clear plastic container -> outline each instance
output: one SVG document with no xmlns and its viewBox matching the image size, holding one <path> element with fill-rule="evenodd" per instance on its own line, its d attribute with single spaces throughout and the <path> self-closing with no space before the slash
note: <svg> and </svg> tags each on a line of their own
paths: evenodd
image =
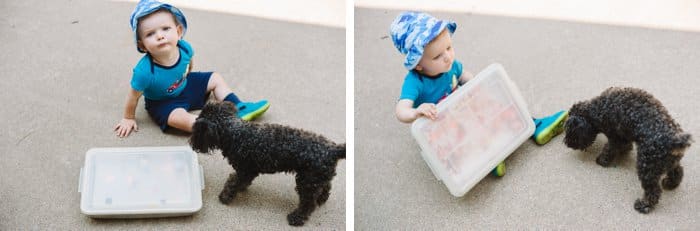
<svg viewBox="0 0 700 231">
<path fill-rule="evenodd" d="M 421 117 L 412 124 L 411 132 L 421 148 L 421 154 L 437 178 L 445 184 L 452 195 L 458 197 L 462 196 L 534 133 L 535 125 L 527 109 L 525 102 L 516 86 L 508 77 L 501 64 L 492 64 L 478 74 L 466 84 L 458 89 L 437 105 L 438 115 L 435 121 Z"/>
<path fill-rule="evenodd" d="M 200 210 L 202 206 L 201 190 L 204 188 L 203 171 L 194 152 L 187 145 L 177 147 L 149 147 L 127 148 L 94 148 L 87 151 L 84 165 L 81 169 L 79 188 L 81 195 L 81 209 L 82 213 L 94 218 L 134 218 L 179 216 L 190 215 Z"/>
</svg>

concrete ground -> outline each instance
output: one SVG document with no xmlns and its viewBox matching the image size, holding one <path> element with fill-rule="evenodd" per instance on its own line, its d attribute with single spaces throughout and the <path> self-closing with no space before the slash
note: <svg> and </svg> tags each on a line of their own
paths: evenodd
<svg viewBox="0 0 700 231">
<path fill-rule="evenodd" d="M 643 194 L 635 169 L 636 155 L 632 154 L 617 160 L 612 167 L 602 168 L 595 163 L 596 154 L 601 151 L 606 139 L 602 136 L 585 152 L 569 149 L 562 142 L 563 136 L 556 137 L 548 145 L 538 146 L 531 140 L 526 141 L 506 159 L 507 174 L 500 178 L 487 176 L 463 197 L 453 197 L 442 183 L 436 179 L 420 155 L 419 148 L 410 133 L 410 125 L 395 120 L 394 109 L 406 71 L 401 64 L 403 59 L 388 37 L 388 26 L 400 11 L 355 7 L 354 12 L 355 119 L 354 224 L 357 230 L 405 230 L 523 229 L 630 230 L 678 229 L 689 230 L 700 228 L 700 216 L 696 210 L 700 205 L 700 159 L 698 145 L 691 146 L 681 163 L 685 168 L 685 178 L 678 189 L 671 191 L 664 191 L 659 204 L 650 214 L 644 215 L 633 210 L 633 202 Z M 700 133 L 700 119 L 697 115 L 700 104 L 698 91 L 700 67 L 700 33 L 536 19 L 529 19 L 467 13 L 430 12 L 435 16 L 456 21 L 459 26 L 452 39 L 457 58 L 463 62 L 465 68 L 475 73 L 494 62 L 501 63 L 522 93 L 533 117 L 544 116 L 569 107 L 575 102 L 592 98 L 610 86 L 642 87 L 656 96 L 685 131 L 695 135 L 697 140 Z"/>
<path fill-rule="evenodd" d="M 289 1 L 267 0 L 205 0 L 201 1 L 181 0 L 164 0 L 161 2 L 166 2 L 172 5 L 184 8 L 189 8 L 208 11 L 229 13 L 268 19 L 280 20 L 284 21 L 319 25 L 342 28 L 345 28 L 345 14 L 346 2 L 343 0 L 303 0 Z M 127 1 L 136 3 L 139 0 L 115 0 L 118 1 Z"/>
<path fill-rule="evenodd" d="M 198 156 L 205 173 L 206 188 L 202 192 L 203 207 L 198 213 L 186 217 L 124 220 L 108 220 L 92 219 L 80 213 L 79 172 L 88 149 L 95 147 L 172 146 L 187 145 L 187 134 L 175 132 L 162 133 L 150 119 L 143 108 L 143 98 L 137 110 L 138 132 L 125 139 L 117 138 L 111 130 L 121 117 L 133 67 L 141 56 L 136 50 L 127 20 L 135 4 L 122 2 L 82 1 L 0 1 L 0 72 L 3 76 L 0 87 L 3 108 L 0 112 L 0 155 L 0 230 L 59 230 L 150 229 L 154 230 L 291 229 L 286 220 L 286 214 L 294 209 L 298 202 L 293 174 L 262 175 L 229 206 L 219 203 L 217 196 L 232 169 L 219 154 Z M 212 70 L 221 73 L 237 94 L 244 100 L 268 99 L 273 105 L 259 121 L 289 125 L 320 133 L 337 142 L 345 142 L 345 29 L 183 8 L 189 22 L 189 29 L 185 37 L 195 47 L 195 70 Z M 340 161 L 329 201 L 314 212 L 304 228 L 312 230 L 345 230 L 346 163 Z"/>
<path fill-rule="evenodd" d="M 472 13 L 482 15 L 493 15 L 513 17 L 571 21 L 578 22 L 632 26 L 638 27 L 692 31 L 700 31 L 700 14 L 695 13 L 700 10 L 700 2 L 692 0 L 569 0 L 565 1 L 553 0 L 531 0 L 527 1 L 513 0 L 461 0 L 457 1 L 437 0 L 428 2 L 420 0 L 355 0 L 355 6 L 366 8 L 374 8 L 403 10 L 408 9 L 432 12 L 437 11 L 459 13 Z"/>
</svg>

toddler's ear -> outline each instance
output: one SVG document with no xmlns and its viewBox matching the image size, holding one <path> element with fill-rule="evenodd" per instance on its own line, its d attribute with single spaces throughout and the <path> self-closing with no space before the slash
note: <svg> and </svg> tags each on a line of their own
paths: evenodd
<svg viewBox="0 0 700 231">
<path fill-rule="evenodd" d="M 178 39 L 182 39 L 183 33 L 184 29 L 183 31 L 183 26 L 181 25 L 177 25 L 177 27 Z"/>
<path fill-rule="evenodd" d="M 145 48 L 141 40 L 138 40 L 137 43 L 137 47 L 142 51 L 146 52 L 146 53 L 148 52 Z"/>
<path fill-rule="evenodd" d="M 422 71 L 423 70 L 422 66 L 418 65 L 415 67 L 416 72 L 417 71 Z"/>
</svg>

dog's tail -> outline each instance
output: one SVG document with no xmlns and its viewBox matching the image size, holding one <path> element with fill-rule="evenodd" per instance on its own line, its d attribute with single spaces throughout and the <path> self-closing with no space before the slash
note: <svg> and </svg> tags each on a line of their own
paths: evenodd
<svg viewBox="0 0 700 231">
<path fill-rule="evenodd" d="M 346 157 L 346 144 L 344 143 L 340 144 L 338 144 L 333 147 L 332 152 L 336 158 L 337 159 L 345 159 Z"/>
<path fill-rule="evenodd" d="M 685 150 L 685 149 L 689 147 L 693 141 L 691 135 L 687 133 L 680 133 L 682 134 L 675 135 L 672 140 L 671 143 L 671 148 L 674 152 L 671 154 L 678 156 L 682 156 Z"/>
</svg>

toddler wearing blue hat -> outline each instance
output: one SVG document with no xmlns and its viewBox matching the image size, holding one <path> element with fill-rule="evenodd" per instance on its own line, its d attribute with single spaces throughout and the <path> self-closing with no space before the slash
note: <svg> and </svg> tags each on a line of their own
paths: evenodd
<svg viewBox="0 0 700 231">
<path fill-rule="evenodd" d="M 400 96 L 395 111 L 398 120 L 405 123 L 411 123 L 419 117 L 426 117 L 430 119 L 435 119 L 437 115 L 436 104 L 472 78 L 472 74 L 464 69 L 462 63 L 455 59 L 455 53 L 451 37 L 457 27 L 455 22 L 438 19 L 426 13 L 420 12 L 401 12 L 390 25 L 390 34 L 394 45 L 401 54 L 406 55 L 403 64 L 408 71 L 404 79 Z M 536 129 L 533 138 L 540 145 L 546 144 L 549 140 L 563 131 L 563 123 L 568 115 L 568 111 L 560 111 L 552 115 L 541 119 L 534 118 Z"/>
<path fill-rule="evenodd" d="M 212 92 L 216 100 L 230 101 L 236 105 L 239 117 L 244 120 L 252 120 L 261 115 L 269 108 L 270 104 L 266 99 L 256 102 L 242 102 L 232 91 L 220 74 L 213 72 L 192 72 L 194 51 L 191 45 L 182 38 L 187 30 L 187 21 L 182 12 L 176 7 L 153 0 L 141 0 L 137 5 L 130 18 L 130 23 L 134 36 L 137 50 L 145 54 L 134 68 L 123 118 L 114 128 L 119 137 L 126 137 L 133 131 L 138 129 L 135 119 L 135 111 L 139 98 L 143 95 L 145 99 L 145 107 L 149 115 L 159 126 L 163 132 L 170 126 L 190 133 L 197 116 L 188 112 L 202 108 Z"/>
</svg>

